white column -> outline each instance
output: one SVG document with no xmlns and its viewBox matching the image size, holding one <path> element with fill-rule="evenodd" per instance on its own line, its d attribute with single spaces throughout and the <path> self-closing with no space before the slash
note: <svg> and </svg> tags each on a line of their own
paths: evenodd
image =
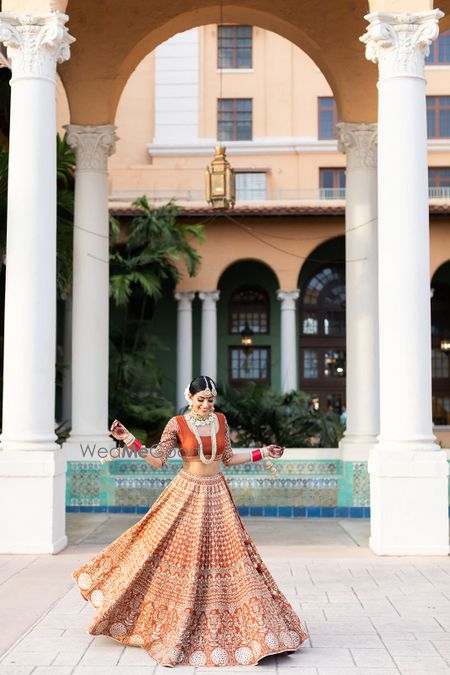
<svg viewBox="0 0 450 675">
<path fill-rule="evenodd" d="M 200 292 L 199 297 L 202 302 L 201 346 L 201 374 L 207 375 L 216 381 L 217 369 L 217 302 L 219 299 L 220 291 L 217 290 L 209 292 Z"/>
<path fill-rule="evenodd" d="M 64 332 L 63 359 L 65 366 L 62 379 L 62 421 L 71 425 L 72 413 L 72 292 L 65 298 L 64 313 Z"/>
<path fill-rule="evenodd" d="M 296 310 L 296 302 L 299 297 L 299 289 L 291 291 L 277 290 L 277 299 L 281 301 L 281 342 L 280 346 L 281 352 L 281 388 L 283 392 L 297 389 L 298 376 L 297 369 Z"/>
<path fill-rule="evenodd" d="M 377 124 L 339 123 L 338 128 L 339 150 L 347 155 L 346 182 L 346 378 L 346 403 L 347 415 L 346 432 L 340 445 L 343 461 L 355 461 L 368 460 L 370 450 L 374 446 L 379 430 L 379 373 L 378 350 L 378 299 L 377 278 L 378 272 L 377 243 Z"/>
<path fill-rule="evenodd" d="M 176 292 L 175 297 L 178 302 L 177 313 L 177 408 L 180 409 L 187 405 L 184 395 L 184 388 L 191 383 L 192 376 L 192 302 L 195 296 L 195 292 Z"/>
<path fill-rule="evenodd" d="M 109 230 L 107 161 L 115 146 L 115 126 L 109 125 L 67 125 L 69 143 L 75 151 L 76 157 L 73 267 L 72 348 L 72 429 L 70 437 L 64 446 L 68 458 L 81 460 L 87 445 L 96 453 L 100 447 L 111 447 L 113 443 L 108 430 L 109 312 Z"/>
<path fill-rule="evenodd" d="M 18 16 L 5 13 L 0 14 L 0 40 L 6 47 L 12 70 L 11 87 L 11 121 L 10 125 L 4 355 L 3 412 L 0 463 L 0 553 L 55 553 L 66 547 L 65 522 L 65 480 L 66 462 L 55 441 L 54 425 L 55 405 L 56 285 L 56 96 L 55 88 L 56 64 L 69 58 L 71 38 L 65 26 L 67 15 L 56 12 L 51 14 Z"/>
<path fill-rule="evenodd" d="M 427 180 L 427 141 L 424 60 L 431 42 L 438 34 L 438 21 L 442 14 L 438 9 L 426 12 L 407 14 L 374 13 L 367 16 L 369 27 L 362 39 L 366 44 L 366 57 L 379 64 L 378 159 L 379 295 L 380 429 L 379 442 L 369 458 L 371 501 L 371 529 L 370 546 L 377 554 L 448 554 L 448 505 L 446 452 L 440 450 L 432 433 L 429 244 L 429 215 Z"/>
</svg>

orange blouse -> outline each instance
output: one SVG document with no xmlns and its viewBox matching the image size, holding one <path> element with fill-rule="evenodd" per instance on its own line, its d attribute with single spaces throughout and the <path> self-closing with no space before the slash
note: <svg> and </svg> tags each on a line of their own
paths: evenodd
<svg viewBox="0 0 450 675">
<path fill-rule="evenodd" d="M 179 448 L 179 454 L 185 461 L 200 461 L 198 443 L 195 435 L 191 430 L 184 415 L 178 415 L 170 419 L 163 432 L 158 446 L 155 448 L 156 456 L 160 457 L 163 466 L 175 448 Z M 217 460 L 222 459 L 224 464 L 228 464 L 233 454 L 231 444 L 228 424 L 225 417 L 222 413 L 216 412 L 219 424 L 219 428 L 216 437 L 217 444 L 216 455 Z M 211 455 L 212 444 L 210 435 L 201 437 L 205 458 L 209 459 Z"/>
</svg>

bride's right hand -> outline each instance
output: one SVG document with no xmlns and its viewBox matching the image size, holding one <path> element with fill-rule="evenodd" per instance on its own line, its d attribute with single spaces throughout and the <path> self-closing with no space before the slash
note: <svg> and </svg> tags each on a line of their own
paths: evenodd
<svg viewBox="0 0 450 675">
<path fill-rule="evenodd" d="M 113 437 L 117 440 L 122 441 L 128 436 L 129 432 L 123 424 L 117 420 L 114 420 L 111 426 L 110 430 Z"/>
</svg>

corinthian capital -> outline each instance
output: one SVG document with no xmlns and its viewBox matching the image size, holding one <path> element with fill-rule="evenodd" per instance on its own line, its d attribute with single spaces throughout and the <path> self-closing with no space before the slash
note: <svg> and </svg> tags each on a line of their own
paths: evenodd
<svg viewBox="0 0 450 675">
<path fill-rule="evenodd" d="M 42 15 L 16 15 L 4 13 L 0 14 L 0 40 L 7 48 L 7 55 L 11 64 L 12 74 L 12 81 L 22 77 L 48 79 L 55 82 L 56 64 L 69 59 L 70 55 L 70 45 L 76 39 L 69 35 L 65 22 L 68 20 L 68 16 L 59 12 Z"/>
<path fill-rule="evenodd" d="M 342 122 L 337 124 L 338 130 L 338 149 L 347 155 L 347 169 L 371 168 L 375 168 L 377 164 L 377 124 L 351 123 Z"/>
<path fill-rule="evenodd" d="M 379 12 L 371 13 L 365 16 L 369 24 L 367 31 L 360 39 L 366 46 L 366 58 L 379 64 L 380 80 L 392 77 L 410 76 L 423 77 L 425 57 L 429 54 L 429 46 L 437 37 L 439 33 L 438 21 L 444 14 L 438 9 L 425 12 L 409 13 L 395 13 Z"/>
<path fill-rule="evenodd" d="M 281 290 L 281 289 L 276 292 L 277 299 L 281 301 L 283 310 L 295 310 L 296 306 L 296 302 L 301 292 L 297 289 L 289 291 Z"/>
<path fill-rule="evenodd" d="M 67 141 L 75 151 L 77 163 L 77 171 L 92 171 L 107 172 L 107 159 L 115 151 L 115 141 L 118 139 L 115 133 L 116 126 L 110 124 L 104 125 L 74 125 L 70 124 L 65 126 L 68 132 Z"/>
</svg>

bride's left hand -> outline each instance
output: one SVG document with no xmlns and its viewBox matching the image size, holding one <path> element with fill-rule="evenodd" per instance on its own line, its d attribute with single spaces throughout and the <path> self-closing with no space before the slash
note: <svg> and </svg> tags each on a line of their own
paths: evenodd
<svg viewBox="0 0 450 675">
<path fill-rule="evenodd" d="M 273 444 L 266 446 L 268 448 L 270 457 L 277 459 L 281 457 L 283 455 L 284 451 L 284 447 L 283 447 Z"/>
</svg>

